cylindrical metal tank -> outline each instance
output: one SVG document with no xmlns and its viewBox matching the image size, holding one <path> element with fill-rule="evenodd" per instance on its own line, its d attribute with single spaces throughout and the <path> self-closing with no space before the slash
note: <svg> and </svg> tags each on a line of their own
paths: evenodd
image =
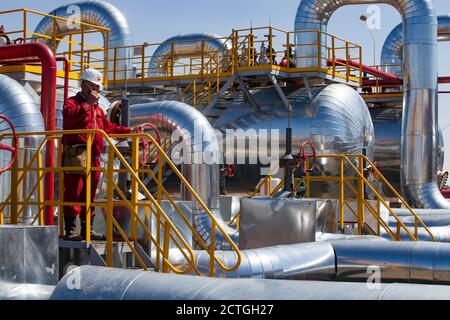
<svg viewBox="0 0 450 320">
<path fill-rule="evenodd" d="M 379 166 L 382 173 L 389 182 L 395 187 L 397 191 L 400 191 L 400 172 L 401 140 L 402 108 L 390 107 L 385 107 L 381 108 L 374 108 L 370 109 L 375 133 L 375 143 L 374 160 Z M 444 155 L 444 142 L 441 129 L 439 127 L 437 138 L 437 153 L 438 157 L 437 162 L 438 164 L 436 174 L 443 169 Z M 394 196 L 386 186 L 383 190 L 387 196 Z"/>
<path fill-rule="evenodd" d="M 43 118 L 41 114 L 39 105 L 23 86 L 8 76 L 0 74 L 0 114 L 3 114 L 11 120 L 17 132 L 41 132 L 45 130 Z M 43 137 L 35 137 L 31 136 L 26 138 L 21 139 L 17 160 L 19 167 L 25 167 L 29 162 L 33 154 L 37 149 Z M 17 189 L 18 199 L 29 194 L 32 190 L 34 185 L 37 181 L 37 174 L 30 172 Z M 0 200 L 3 201 L 13 191 L 10 182 L 10 172 L 5 172 L 0 177 Z M 30 206 L 25 206 L 20 221 L 26 224 L 31 223 L 35 213 L 37 213 L 37 208 Z M 0 151 L 0 166 L 6 165 L 10 160 L 10 152 Z M 0 133 L 9 131 L 8 126 L 5 122 L 0 121 Z M 11 140 L 5 140 L 1 142 L 5 144 L 10 144 Z"/>
<path fill-rule="evenodd" d="M 305 141 L 310 141 L 314 143 L 317 154 L 362 154 L 364 148 L 369 158 L 373 159 L 374 145 L 374 131 L 370 115 L 366 104 L 356 91 L 348 86 L 341 84 L 331 84 L 331 85 L 312 87 L 310 98 L 306 88 L 287 87 L 282 89 L 293 109 L 291 119 L 293 142 L 293 152 L 298 154 L 301 144 Z M 234 150 L 230 150 L 225 146 L 225 162 L 229 163 L 229 154 L 234 153 L 232 158 L 237 165 L 236 177 L 227 180 L 227 187 L 234 191 L 252 191 L 263 175 L 262 166 L 267 168 L 268 164 L 260 160 L 273 161 L 276 165 L 279 159 L 285 152 L 286 144 L 285 129 L 288 125 L 288 113 L 274 88 L 252 90 L 252 94 L 260 109 L 256 112 L 250 104 L 238 97 L 228 106 L 226 111 L 215 125 L 225 134 L 225 140 L 229 138 L 227 130 L 233 130 L 237 138 L 247 137 L 244 144 L 234 143 Z M 315 175 L 339 175 L 339 160 L 325 158 L 317 160 Z M 337 191 L 336 184 L 329 184 L 319 183 L 312 189 L 323 194 L 333 195 Z M 267 137 L 268 153 L 261 152 L 266 142 L 261 140 L 267 130 Z M 252 140 L 252 135 L 259 134 L 259 141 Z M 239 158 L 245 158 L 245 165 L 239 164 Z M 278 138 L 278 143 L 273 143 L 273 138 Z M 258 148 L 260 152 L 257 162 L 256 159 Z M 282 169 L 277 174 L 282 175 Z M 263 154 L 266 159 L 262 159 Z"/>
</svg>

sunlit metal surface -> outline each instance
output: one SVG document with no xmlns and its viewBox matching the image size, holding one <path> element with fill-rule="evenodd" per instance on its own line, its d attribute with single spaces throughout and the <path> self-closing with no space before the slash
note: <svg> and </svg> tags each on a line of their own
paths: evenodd
<svg viewBox="0 0 450 320">
<path fill-rule="evenodd" d="M 403 61 L 403 25 L 404 24 L 400 23 L 390 32 L 383 45 L 381 55 L 381 65 L 385 67 L 385 71 L 395 74 L 402 79 L 403 76 L 401 68 Z M 450 16 L 446 15 L 437 16 L 438 24 L 437 30 L 438 34 L 438 41 L 450 41 Z"/>
<path fill-rule="evenodd" d="M 151 123 L 156 126 L 161 134 L 167 136 L 171 142 L 178 142 L 182 138 L 181 146 L 185 147 L 187 154 L 181 159 L 174 148 L 171 155 L 173 161 L 175 155 L 182 164 L 182 172 L 184 176 L 206 205 L 214 214 L 218 221 L 235 243 L 238 243 L 239 237 L 238 231 L 227 226 L 221 217 L 219 207 L 219 171 L 220 149 L 216 133 L 203 114 L 186 104 L 174 101 L 160 101 L 130 106 L 130 123 L 132 127 L 145 123 Z M 200 205 L 188 190 L 182 187 L 181 194 L 184 201 L 192 201 L 193 225 L 206 242 L 210 244 L 211 220 Z M 216 248 L 221 249 L 231 249 L 230 244 L 217 232 L 216 239 Z"/>
<path fill-rule="evenodd" d="M 152 59 L 149 63 L 148 70 L 148 77 L 161 77 L 168 76 L 167 69 L 167 63 L 173 58 L 177 59 L 185 57 L 193 58 L 195 57 L 208 56 L 208 54 L 218 54 L 218 63 L 227 56 L 231 48 L 231 39 L 228 40 L 221 36 L 211 33 L 197 33 L 195 34 L 183 34 L 172 37 L 164 41 L 155 51 L 152 55 Z"/>
<path fill-rule="evenodd" d="M 317 154 L 361 154 L 365 146 L 369 158 L 373 160 L 374 138 L 374 132 L 371 117 L 366 104 L 356 91 L 344 84 L 333 84 L 326 86 L 311 87 L 311 99 L 305 88 L 286 87 L 282 89 L 293 109 L 291 116 L 291 121 L 293 140 L 293 152 L 298 154 L 301 144 L 305 141 L 313 141 Z M 251 105 L 246 102 L 239 96 L 228 106 L 221 119 L 214 125 L 224 133 L 230 129 L 234 129 L 237 137 L 248 136 L 245 143 L 235 143 L 233 161 L 244 157 L 246 165 L 237 165 L 236 176 L 226 181 L 232 191 L 251 191 L 262 177 L 261 167 L 269 168 L 267 163 L 262 163 L 261 156 L 267 157 L 277 163 L 279 158 L 285 153 L 286 144 L 285 129 L 288 125 L 288 113 L 274 88 L 252 90 L 252 94 L 260 109 L 256 113 Z M 314 175 L 339 175 L 339 160 L 323 158 L 317 161 Z M 267 144 L 267 155 L 261 151 L 259 158 L 255 146 L 255 142 L 251 142 L 250 137 L 259 133 L 265 137 L 265 131 L 268 135 Z M 336 184 L 314 183 L 314 192 L 331 195 L 336 192 Z M 280 142 L 272 144 L 272 132 L 278 137 Z M 252 157 L 257 159 L 256 164 L 249 165 Z M 271 148 L 274 144 L 279 150 Z M 224 147 L 225 154 L 230 151 Z M 278 174 L 283 174 L 280 169 Z M 258 147 L 261 148 L 261 140 Z"/>
<path fill-rule="evenodd" d="M 132 35 L 126 19 L 122 12 L 110 3 L 98 0 L 91 0 L 89 1 L 75 2 L 61 6 L 49 12 L 49 15 L 53 15 L 69 19 L 76 19 L 83 23 L 87 23 L 110 29 L 109 36 L 109 56 L 111 60 L 114 55 L 114 51 L 110 48 L 132 45 Z M 124 70 L 127 63 L 127 59 L 131 57 L 131 53 L 126 48 L 116 49 L 116 70 Z M 39 23 L 34 32 L 40 34 L 53 35 L 53 19 L 45 16 Z M 76 30 L 78 26 L 75 24 L 57 20 L 57 37 L 65 33 Z M 113 62 L 109 62 L 109 79 L 113 79 Z M 123 79 L 125 75 L 125 71 L 117 71 L 116 75 L 116 79 Z M 51 39 L 46 40 L 40 39 L 41 42 L 51 45 Z M 128 61 L 128 68 L 131 65 Z"/>
<path fill-rule="evenodd" d="M 55 286 L 44 285 L 30 284 L 20 284 L 16 283 L 4 282 L 0 281 L 0 300 L 48 300 L 52 294 Z"/>
<path fill-rule="evenodd" d="M 372 286 L 365 283 L 308 281 L 291 281 L 259 279 L 220 279 L 204 277 L 184 276 L 134 270 L 113 269 L 90 266 L 83 266 L 73 270 L 62 279 L 53 292 L 51 299 L 56 300 L 255 300 L 287 300 L 291 299 L 298 300 L 302 299 L 309 300 L 379 300 L 410 299 L 414 300 L 423 299 L 450 299 L 450 290 L 449 286 L 410 284 L 379 284 Z M 80 283 L 80 290 L 70 290 L 67 284 L 75 274 L 79 275 Z"/>
<path fill-rule="evenodd" d="M 16 81 L 6 75 L 0 74 L 0 114 L 3 114 L 10 119 L 15 127 L 17 132 L 41 132 L 45 130 L 44 122 L 40 110 L 40 106 L 28 92 Z M 17 163 L 19 167 L 25 167 L 28 163 L 42 140 L 38 137 L 28 137 L 20 143 L 21 147 L 18 153 Z M 28 195 L 36 182 L 37 177 L 36 173 L 29 173 L 28 177 L 19 185 L 17 190 L 19 197 Z M 0 200 L 5 200 L 7 196 L 12 192 L 10 172 L 5 172 L 0 177 Z M 20 219 L 22 223 L 29 224 L 37 211 L 37 208 L 30 206 L 26 206 Z M 4 167 L 10 160 L 10 152 L 0 151 L 0 165 Z M 0 134 L 9 131 L 8 125 L 4 122 L 0 120 Z M 2 143 L 11 145 L 11 139 L 3 139 Z"/>
<path fill-rule="evenodd" d="M 370 110 L 372 118 L 375 134 L 375 145 L 374 160 L 378 165 L 384 177 L 394 186 L 396 190 L 400 190 L 400 164 L 401 142 L 401 132 L 402 112 L 402 108 L 395 108 L 388 107 L 384 108 L 374 108 Z M 444 140 L 442 134 L 442 130 L 438 127 L 437 144 L 437 154 L 438 154 L 436 174 L 443 169 L 444 155 Z M 386 186 L 383 190 L 387 196 L 393 196 Z"/>
<path fill-rule="evenodd" d="M 404 68 L 403 72 L 404 84 L 404 113 L 402 129 L 401 171 L 401 184 L 406 198 L 414 207 L 439 208 L 446 208 L 450 207 L 439 191 L 436 182 L 437 156 L 436 139 L 437 133 L 436 108 L 437 86 L 437 21 L 431 1 L 423 0 L 302 0 L 298 8 L 295 23 L 295 30 L 317 30 L 326 31 L 328 22 L 333 13 L 339 8 L 346 5 L 359 4 L 385 3 L 394 6 L 400 13 L 406 26 L 404 30 Z M 297 65 L 301 67 L 315 66 L 317 62 L 299 58 L 313 55 L 317 47 L 316 33 L 302 33 L 296 39 L 296 43 L 311 43 L 312 45 L 301 46 L 296 50 L 297 60 Z"/>
<path fill-rule="evenodd" d="M 257 198 L 241 198 L 239 225 L 240 236 L 239 247 L 241 249 L 259 248 L 276 245 L 310 242 L 316 241 L 316 231 L 333 233 L 337 231 L 337 209 L 338 201 L 317 199 L 279 199 L 273 198 L 259 197 Z"/>
</svg>

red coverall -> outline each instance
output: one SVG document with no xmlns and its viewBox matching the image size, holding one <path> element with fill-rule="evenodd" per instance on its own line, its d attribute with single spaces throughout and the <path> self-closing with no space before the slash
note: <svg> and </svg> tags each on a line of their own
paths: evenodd
<svg viewBox="0 0 450 320">
<path fill-rule="evenodd" d="M 93 119 L 94 113 L 97 121 L 97 129 L 103 130 L 108 134 L 130 133 L 131 129 L 126 127 L 119 126 L 108 121 L 98 103 L 89 109 L 84 96 L 80 92 L 77 95 L 66 100 L 63 107 L 63 130 L 90 129 L 94 129 L 95 125 Z M 64 172 L 64 202 L 85 202 L 86 198 L 86 176 L 84 175 L 69 173 Z M 104 146 L 104 140 L 101 134 L 95 134 L 92 144 L 92 156 L 91 167 L 100 167 L 100 156 Z M 64 145 L 70 146 L 80 144 L 86 144 L 87 138 L 85 134 L 64 135 L 62 141 Z M 64 206 L 64 215 L 75 217 L 79 214 L 82 221 L 86 221 L 86 207 L 82 206 Z M 100 172 L 94 171 L 91 174 L 91 201 L 94 200 L 96 191 L 100 178 Z M 92 208 L 92 217 L 94 215 Z"/>
</svg>

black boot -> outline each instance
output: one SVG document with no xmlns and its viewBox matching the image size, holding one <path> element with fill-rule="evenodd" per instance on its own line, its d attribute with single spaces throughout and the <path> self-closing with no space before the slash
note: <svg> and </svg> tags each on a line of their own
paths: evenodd
<svg viewBox="0 0 450 320">
<path fill-rule="evenodd" d="M 76 222 L 76 217 L 70 217 L 65 215 L 64 217 L 64 221 L 65 233 L 64 240 L 73 241 L 81 241 L 81 237 L 76 231 L 76 227 L 75 220 Z"/>
<path fill-rule="evenodd" d="M 106 240 L 106 239 L 105 235 L 97 233 L 93 228 L 94 217 L 91 217 L 91 225 L 90 232 L 91 240 L 98 241 Z M 83 240 L 86 240 L 86 221 L 81 221 L 81 236 Z"/>
</svg>

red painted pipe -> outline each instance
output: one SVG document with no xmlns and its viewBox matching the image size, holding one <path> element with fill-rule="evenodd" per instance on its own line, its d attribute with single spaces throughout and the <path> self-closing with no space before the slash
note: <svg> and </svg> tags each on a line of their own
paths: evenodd
<svg viewBox="0 0 450 320">
<path fill-rule="evenodd" d="M 399 78 L 395 75 L 385 72 L 373 67 L 368 66 L 352 60 L 348 60 L 348 65 L 359 69 L 360 67 L 362 71 L 368 74 L 378 77 L 382 79 L 395 81 L 402 80 Z M 336 66 L 346 66 L 347 64 L 347 60 L 338 58 L 334 60 L 338 63 L 335 63 Z M 332 66 L 333 65 L 333 61 L 332 60 L 328 60 L 328 66 Z"/>
<path fill-rule="evenodd" d="M 43 116 L 46 130 L 50 131 L 55 130 L 56 116 L 56 60 L 53 53 L 49 47 L 40 43 L 25 43 L 27 44 L 16 45 L 0 46 L 0 60 L 10 60 L 23 58 L 36 57 L 39 59 L 42 65 L 41 94 L 41 112 Z M 54 172 L 48 172 L 45 177 L 45 193 L 44 197 L 46 201 L 54 201 Z M 55 146 L 53 142 L 48 142 L 46 148 L 46 168 L 54 168 Z M 53 206 L 45 206 L 45 225 L 54 225 L 53 212 Z"/>
<path fill-rule="evenodd" d="M 364 87 L 386 86 L 400 86 L 404 83 L 402 79 L 394 80 L 396 81 L 390 80 L 386 80 L 382 79 L 380 80 L 363 80 L 362 85 Z M 450 82 L 450 77 L 438 77 L 438 83 L 441 84 L 449 84 Z"/>
<path fill-rule="evenodd" d="M 63 62 L 64 68 L 64 101 L 68 99 L 69 76 L 69 62 L 67 58 L 63 57 L 56 57 L 56 61 Z M 25 64 L 36 63 L 40 63 L 40 60 L 35 58 L 25 58 L 21 59 L 16 59 L 0 60 L 0 65 L 10 65 Z"/>
</svg>

